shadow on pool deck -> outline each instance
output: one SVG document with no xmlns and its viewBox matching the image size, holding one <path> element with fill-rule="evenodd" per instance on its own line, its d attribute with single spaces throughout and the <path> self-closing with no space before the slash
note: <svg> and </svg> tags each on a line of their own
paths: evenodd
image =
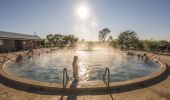
<svg viewBox="0 0 170 100">
<path fill-rule="evenodd" d="M 12 88 L 14 88 L 18 90 L 28 92 L 37 94 L 50 95 L 59 95 L 61 96 L 61 100 L 62 100 L 62 96 L 67 96 L 71 98 L 76 98 L 77 96 L 86 95 L 101 95 L 108 94 L 109 96 L 109 92 L 107 91 L 87 91 L 77 92 L 76 89 L 71 89 L 73 90 L 64 92 L 51 91 L 47 91 L 39 90 L 29 87 L 31 88 L 24 88 L 17 84 L 15 84 L 11 83 L 11 82 L 0 75 L 0 83 Z M 170 67 L 168 67 L 165 73 L 164 73 L 158 77 L 149 81 L 145 82 L 141 84 L 134 84 L 130 86 L 126 86 L 119 88 L 110 90 L 111 94 L 125 92 L 129 91 L 143 88 L 151 86 L 160 82 L 166 79 L 170 74 Z M 78 84 L 78 82 L 74 81 L 72 81 L 72 84 L 70 88 L 76 88 Z M 73 100 L 75 99 L 70 99 Z"/>
<path fill-rule="evenodd" d="M 72 88 L 71 94 L 70 92 L 68 95 L 66 96 L 68 96 L 67 100 L 77 100 L 77 97 L 78 95 L 74 93 L 74 89 L 76 89 L 78 84 L 78 81 L 74 80 L 73 80 L 70 86 L 70 88 Z M 61 100 L 63 100 L 64 95 L 62 95 L 60 99 Z M 109 93 L 112 100 L 114 100 L 111 94 Z"/>
<path fill-rule="evenodd" d="M 70 86 L 71 89 L 72 87 L 72 90 L 70 94 L 68 94 L 68 100 L 77 100 L 77 96 L 78 95 L 74 94 L 74 89 L 76 89 L 78 84 L 78 81 L 74 80 L 73 80 Z M 62 95 L 60 100 L 64 100 L 61 98 L 63 97 Z"/>
</svg>

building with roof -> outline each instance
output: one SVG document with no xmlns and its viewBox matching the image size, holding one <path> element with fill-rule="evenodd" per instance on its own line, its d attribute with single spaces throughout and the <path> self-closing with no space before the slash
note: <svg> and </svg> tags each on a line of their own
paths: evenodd
<svg viewBox="0 0 170 100">
<path fill-rule="evenodd" d="M 41 38 L 36 35 L 29 35 L 18 33 L 8 32 L 0 31 L 0 48 L 4 50 L 5 51 L 14 51 L 25 50 L 38 48 L 40 44 Z"/>
</svg>

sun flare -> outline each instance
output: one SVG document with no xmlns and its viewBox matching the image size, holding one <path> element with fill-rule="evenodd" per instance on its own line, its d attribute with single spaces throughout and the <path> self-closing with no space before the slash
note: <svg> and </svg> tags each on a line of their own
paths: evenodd
<svg viewBox="0 0 170 100">
<path fill-rule="evenodd" d="M 77 9 L 77 13 L 78 17 L 82 19 L 86 19 L 89 15 L 89 10 L 87 6 L 81 5 L 83 6 L 79 6 Z"/>
</svg>

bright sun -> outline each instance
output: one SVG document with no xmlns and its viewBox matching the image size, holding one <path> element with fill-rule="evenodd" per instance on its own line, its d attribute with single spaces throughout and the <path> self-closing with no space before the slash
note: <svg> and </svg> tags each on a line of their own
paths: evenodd
<svg viewBox="0 0 170 100">
<path fill-rule="evenodd" d="M 89 15 L 89 11 L 87 7 L 85 6 L 79 6 L 77 9 L 77 15 L 82 19 L 84 19 L 88 17 Z"/>
</svg>

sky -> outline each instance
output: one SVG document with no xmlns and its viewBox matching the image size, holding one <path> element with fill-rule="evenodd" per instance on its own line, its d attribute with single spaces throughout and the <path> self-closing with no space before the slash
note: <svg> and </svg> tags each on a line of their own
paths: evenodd
<svg viewBox="0 0 170 100">
<path fill-rule="evenodd" d="M 65 34 L 73 34 L 79 37 L 79 38 L 83 38 L 87 40 L 98 40 L 98 32 L 104 28 L 109 28 L 111 31 L 110 36 L 111 34 L 115 40 L 120 33 L 127 30 L 132 30 L 136 32 L 141 39 L 147 39 L 162 40 L 162 39 L 170 41 L 170 0 L 0 0 L 0 31 L 4 31 L 21 33 L 34 35 L 34 31 L 38 35 L 43 38 L 50 33 L 55 34 L 55 33 L 67 35 Z"/>
</svg>

